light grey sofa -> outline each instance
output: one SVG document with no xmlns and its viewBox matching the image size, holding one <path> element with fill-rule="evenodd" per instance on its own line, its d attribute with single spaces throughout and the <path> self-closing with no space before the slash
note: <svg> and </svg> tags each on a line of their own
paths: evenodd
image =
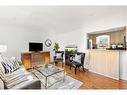
<svg viewBox="0 0 127 95">
<path fill-rule="evenodd" d="M 26 81 L 17 85 L 16 85 L 10 89 L 41 89 L 41 84 L 40 80 L 35 79 L 33 80 Z"/>
<path fill-rule="evenodd" d="M 9 89 L 40 89 L 41 89 L 41 87 L 40 83 L 41 85 L 40 80 L 34 79 L 36 80 L 32 80 L 26 81 L 22 83 L 16 85 Z M 7 89 L 9 88 L 7 88 L 4 86 L 4 82 L 0 79 L 0 87 L 1 91 L 3 89 Z"/>
<path fill-rule="evenodd" d="M 40 80 L 36 79 L 33 78 L 30 72 L 26 71 L 24 67 L 22 66 L 18 69 L 15 71 L 11 73 L 5 74 L 4 75 L 4 71 L 3 73 L 4 69 L 0 61 L 0 89 L 41 89 L 41 84 Z"/>
</svg>

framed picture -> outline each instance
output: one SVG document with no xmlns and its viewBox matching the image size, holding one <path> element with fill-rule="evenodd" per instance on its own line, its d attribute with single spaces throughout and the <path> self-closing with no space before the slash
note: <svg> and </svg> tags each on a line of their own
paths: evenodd
<svg viewBox="0 0 127 95">
<path fill-rule="evenodd" d="M 111 47 L 110 46 L 110 36 L 108 35 L 102 35 L 97 37 L 96 36 L 96 40 L 97 48 L 104 49 Z"/>
</svg>

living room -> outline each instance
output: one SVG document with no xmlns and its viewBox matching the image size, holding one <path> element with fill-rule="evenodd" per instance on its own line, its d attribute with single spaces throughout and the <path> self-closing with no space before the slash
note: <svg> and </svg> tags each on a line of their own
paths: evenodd
<svg viewBox="0 0 127 95">
<path fill-rule="evenodd" d="M 3 51 L 1 50 L 1 57 L 13 58 L 12 57 L 20 60 L 20 63 L 25 66 L 27 66 L 23 64 L 28 64 L 26 61 L 27 60 L 23 61 L 21 54 L 29 54 L 29 56 L 33 56 L 32 54 L 38 54 L 38 52 L 30 52 L 30 43 L 42 43 L 42 52 L 49 52 L 50 60 L 48 70 L 51 70 L 52 65 L 58 67 L 61 71 L 60 76 L 64 77 L 65 79 L 56 85 L 52 84 L 49 88 L 47 83 L 43 88 L 42 85 L 43 80 L 37 77 L 41 82 L 37 82 L 37 84 L 32 84 L 26 89 L 32 89 L 33 85 L 37 87 L 41 85 L 40 89 L 77 89 L 125 89 L 127 88 L 126 61 L 126 57 L 127 55 L 125 50 L 119 52 L 124 52 L 124 56 L 122 55 L 122 59 L 118 59 L 123 63 L 118 68 L 118 73 L 120 70 L 119 79 L 108 77 L 104 75 L 89 71 L 89 62 L 87 58 L 89 57 L 88 52 L 89 51 L 88 46 L 87 37 L 89 33 L 92 34 L 93 32 L 104 31 L 117 28 L 122 27 L 126 30 L 127 20 L 126 18 L 127 14 L 126 9 L 127 11 L 127 6 L 0 6 L 0 43 L 1 47 L 5 47 Z M 70 66 L 65 64 L 65 48 L 69 46 L 76 46 L 78 52 L 85 53 L 84 61 L 83 63 L 84 65 L 75 72 L 75 68 L 70 68 Z M 59 47 L 58 51 L 64 51 L 63 63 L 54 61 L 54 47 L 55 43 L 58 43 Z M 26 85 L 20 86 L 22 85 L 13 87 L 9 85 L 6 89 L 18 89 L 22 89 L 26 88 Z M 28 69 L 24 68 L 27 73 L 32 72 L 36 75 L 34 72 L 34 67 L 36 70 L 36 66 Z M 31 64 L 35 61 L 33 57 L 30 57 L 30 59 L 26 58 L 31 61 Z M 35 59 L 41 55 L 39 51 L 39 56 L 37 55 Z M 44 64 L 46 69 L 48 65 Z M 43 75 L 47 77 L 47 82 L 49 76 Z M 33 78 L 27 77 L 31 80 Z M 113 62 L 114 59 L 110 60 Z M 62 68 L 62 63 L 64 65 Z M 42 77 L 43 74 L 39 76 Z M 5 81 L 4 88 L 6 84 Z M 84 68 L 85 70 L 81 69 Z M 73 59 L 72 62 L 73 64 Z"/>
</svg>

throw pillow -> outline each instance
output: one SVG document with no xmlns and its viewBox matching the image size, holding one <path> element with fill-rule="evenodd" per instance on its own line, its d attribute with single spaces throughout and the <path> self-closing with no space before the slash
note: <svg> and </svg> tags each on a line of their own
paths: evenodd
<svg viewBox="0 0 127 95">
<path fill-rule="evenodd" d="M 14 69 L 12 64 L 7 62 L 8 63 L 4 62 L 1 62 L 2 66 L 3 65 L 5 72 L 5 74 L 13 72 L 15 69 L 15 67 Z"/>
<path fill-rule="evenodd" d="M 22 62 L 18 59 L 14 57 L 9 58 L 13 61 L 16 68 L 16 70 L 20 68 L 22 64 Z"/>
<path fill-rule="evenodd" d="M 56 56 L 56 58 L 62 58 L 62 53 L 57 53 Z"/>
<path fill-rule="evenodd" d="M 73 60 L 74 61 L 80 63 L 81 63 L 81 55 L 78 55 L 76 54 Z"/>
<path fill-rule="evenodd" d="M 2 59 L 1 63 L 4 68 L 5 72 L 3 73 L 7 74 L 5 73 L 9 73 L 13 72 L 21 67 L 17 60 L 11 58 L 3 57 L 3 61 Z"/>
</svg>

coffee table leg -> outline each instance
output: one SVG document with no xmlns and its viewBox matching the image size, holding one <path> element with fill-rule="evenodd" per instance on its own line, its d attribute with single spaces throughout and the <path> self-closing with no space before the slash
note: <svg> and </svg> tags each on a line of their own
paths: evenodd
<svg viewBox="0 0 127 95">
<path fill-rule="evenodd" d="M 47 78 L 46 76 L 45 83 L 45 89 L 47 89 Z"/>
<path fill-rule="evenodd" d="M 65 80 L 65 72 L 63 72 L 63 83 Z"/>
</svg>

